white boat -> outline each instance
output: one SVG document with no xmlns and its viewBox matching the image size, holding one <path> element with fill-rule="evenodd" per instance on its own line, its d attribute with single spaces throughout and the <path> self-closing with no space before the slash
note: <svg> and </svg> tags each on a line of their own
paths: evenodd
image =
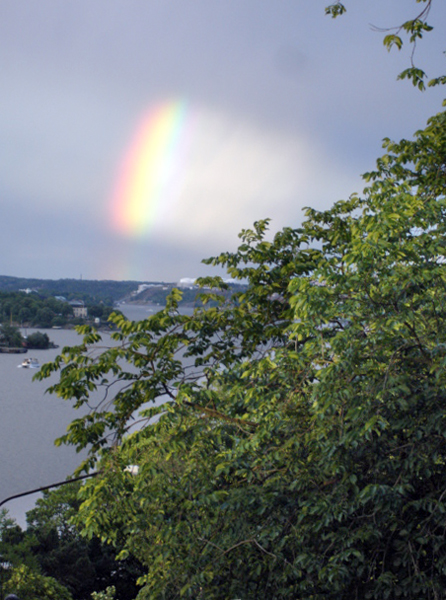
<svg viewBox="0 0 446 600">
<path fill-rule="evenodd" d="M 38 359 L 34 358 L 27 358 L 23 360 L 23 362 L 17 367 L 24 368 L 39 368 L 40 366 Z"/>
</svg>

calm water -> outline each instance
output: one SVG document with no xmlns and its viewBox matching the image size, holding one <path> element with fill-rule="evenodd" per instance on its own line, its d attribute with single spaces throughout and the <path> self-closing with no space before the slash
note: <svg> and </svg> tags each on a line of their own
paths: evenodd
<svg viewBox="0 0 446 600">
<path fill-rule="evenodd" d="M 32 380 L 35 370 L 16 368 L 25 357 L 36 357 L 41 364 L 51 361 L 55 358 L 64 345 L 74 345 L 80 341 L 80 337 L 73 330 L 47 330 L 48 335 L 53 342 L 59 345 L 59 349 L 29 351 L 27 355 L 0 354 L 0 501 L 8 496 L 63 480 L 72 473 L 83 457 L 70 447 L 54 447 L 54 440 L 65 432 L 67 425 L 78 415 L 69 402 L 45 393 L 48 386 L 57 381 L 57 375 L 42 382 Z M 38 495 L 34 495 L 27 497 L 13 500 L 5 505 L 10 515 L 16 519 L 23 528 L 25 524 L 25 512 L 33 506 Z M 143 306 L 124 306 L 119 307 L 129 319 L 136 320 L 143 319 L 153 313 L 153 309 Z M 104 334 L 104 341 L 108 336 Z"/>
</svg>

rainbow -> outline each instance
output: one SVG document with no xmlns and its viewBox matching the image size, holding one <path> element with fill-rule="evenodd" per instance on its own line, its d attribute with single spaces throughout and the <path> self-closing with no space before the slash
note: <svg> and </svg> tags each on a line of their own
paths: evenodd
<svg viewBox="0 0 446 600">
<path fill-rule="evenodd" d="M 181 168 L 187 143 L 186 101 L 171 101 L 158 106 L 144 115 L 124 156 L 118 175 L 112 198 L 112 226 L 115 231 L 128 237 L 141 238 L 148 234 L 161 214 L 169 210 L 174 200 L 178 197 L 181 181 Z"/>
</svg>

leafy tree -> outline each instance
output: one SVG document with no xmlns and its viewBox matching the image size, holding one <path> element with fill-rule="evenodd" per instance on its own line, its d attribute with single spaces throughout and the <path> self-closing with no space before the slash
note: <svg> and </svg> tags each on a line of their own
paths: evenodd
<svg viewBox="0 0 446 600">
<path fill-rule="evenodd" d="M 36 315 L 35 323 L 42 327 L 49 328 L 52 326 L 53 319 L 55 315 L 53 311 L 48 307 L 46 306 L 40 309 L 39 309 Z"/>
<path fill-rule="evenodd" d="M 425 89 L 426 74 L 424 70 L 415 65 L 414 58 L 417 43 L 421 41 L 425 34 L 433 30 L 433 26 L 428 21 L 431 8 L 433 4 L 433 0 L 415 0 L 414 13 L 411 17 L 396 27 L 382 28 L 375 27 L 375 30 L 385 34 L 383 40 L 384 45 L 389 51 L 394 48 L 402 50 L 405 38 L 412 47 L 410 62 L 410 66 L 404 70 L 399 74 L 398 79 L 407 79 L 421 90 Z M 334 18 L 344 14 L 347 10 L 344 2 L 337 0 L 333 4 L 326 6 L 325 13 Z M 433 86 L 446 83 L 446 76 L 443 74 L 428 81 L 428 85 Z"/>
<path fill-rule="evenodd" d="M 115 316 L 117 346 L 95 353 L 93 346 L 101 337 L 91 328 L 83 327 L 84 343 L 68 350 L 37 374 L 38 379 L 60 370 L 60 381 L 49 389 L 80 407 L 89 404 L 91 411 L 72 422 L 62 441 L 90 451 L 85 468 L 98 464 L 102 474 L 84 486 L 78 520 L 87 535 L 100 535 L 138 557 L 147 567 L 141 598 L 247 598 L 296 599 L 407 598 L 421 600 L 446 598 L 445 486 L 446 440 L 445 384 L 446 320 L 446 114 L 433 117 L 413 141 L 384 142 L 386 152 L 372 172 L 365 174 L 366 190 L 322 212 L 308 209 L 301 229 L 285 229 L 267 242 L 265 221 L 241 233 L 242 243 L 236 253 L 225 253 L 206 262 L 226 267 L 231 277 L 250 284 L 231 301 L 215 292 L 211 296 L 217 306 L 196 309 L 192 317 L 178 314 L 179 291 L 173 291 L 164 310 L 137 324 Z M 225 288 L 220 278 L 204 278 L 200 285 Z M 139 412 L 139 430 L 131 432 Z"/>
<path fill-rule="evenodd" d="M 143 572 L 137 560 L 130 558 L 117 564 L 116 559 L 117 551 L 109 545 L 102 543 L 97 537 L 87 540 L 82 537 L 78 528 L 72 522 L 73 516 L 77 513 L 80 502 L 77 497 L 78 484 L 72 483 L 44 493 L 43 498 L 37 500 L 36 507 L 27 513 L 27 526 L 26 535 L 29 540 L 32 552 L 43 575 L 52 577 L 69 590 L 73 598 L 81 600 L 87 598 L 93 593 L 114 585 L 118 592 L 119 600 L 130 600 L 136 596 L 138 589 L 135 582 Z"/>
<path fill-rule="evenodd" d="M 18 595 L 21 600 L 34 600 L 37 598 L 40 600 L 72 600 L 71 596 L 66 588 L 61 585 L 53 578 L 43 576 L 31 570 L 23 564 L 13 570 L 12 574 L 5 586 L 5 591 L 7 594 L 12 593 Z"/>
<path fill-rule="evenodd" d="M 92 317 L 97 317 L 101 318 L 103 314 L 103 307 L 100 305 L 94 305 L 92 306 L 88 306 L 88 314 Z"/>
<path fill-rule="evenodd" d="M 88 313 L 89 317 L 94 318 L 100 318 L 103 322 L 107 322 L 108 318 L 113 312 L 118 312 L 111 307 L 103 304 L 97 305 L 88 305 Z"/>
<path fill-rule="evenodd" d="M 16 292 L 21 289 L 28 288 L 39 294 L 40 297 L 63 296 L 68 300 L 81 298 L 86 301 L 95 303 L 104 302 L 110 305 L 128 295 L 137 289 L 139 284 L 144 282 L 130 281 L 110 281 L 104 280 L 100 281 L 77 279 L 70 279 L 50 280 L 21 278 L 4 276 L 0 275 L 0 290 L 11 292 Z"/>
<path fill-rule="evenodd" d="M 4 560 L 15 567 L 24 564 L 33 569 L 38 569 L 38 565 L 31 551 L 29 542 L 24 531 L 20 527 L 13 518 L 9 517 L 7 509 L 0 509 L 0 554 Z"/>
<path fill-rule="evenodd" d="M 26 342 L 28 348 L 33 349 L 46 349 L 50 347 L 50 339 L 46 333 L 38 332 L 34 332 L 28 336 Z"/>
<path fill-rule="evenodd" d="M 46 297 L 27 294 L 23 292 L 0 292 L 0 320 L 6 325 L 10 325 L 20 323 L 21 326 L 50 327 L 55 326 L 66 326 L 68 321 L 73 324 L 73 310 L 68 302 L 57 300 L 50 296 Z M 112 307 L 102 304 L 96 307 L 94 304 L 90 306 L 94 314 L 96 311 L 101 318 L 105 322 L 113 311 Z"/>
<path fill-rule="evenodd" d="M 11 347 L 22 347 L 24 341 L 19 329 L 18 328 L 7 323 L 3 323 L 0 327 L 0 345 Z"/>
<path fill-rule="evenodd" d="M 66 325 L 67 324 L 67 320 L 65 317 L 57 316 L 52 320 L 53 327 L 62 327 Z"/>
<path fill-rule="evenodd" d="M 105 591 L 99 592 L 93 592 L 91 595 L 92 600 L 114 600 L 115 598 L 116 590 L 114 586 L 108 586 Z"/>
<path fill-rule="evenodd" d="M 25 306 L 21 308 L 20 307 L 18 316 L 19 316 L 20 323 L 25 323 L 30 321 L 32 317 L 32 315 L 31 310 L 27 307 Z"/>
</svg>

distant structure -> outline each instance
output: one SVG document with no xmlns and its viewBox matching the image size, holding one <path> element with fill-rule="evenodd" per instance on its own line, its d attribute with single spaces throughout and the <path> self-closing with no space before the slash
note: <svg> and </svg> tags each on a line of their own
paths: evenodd
<svg viewBox="0 0 446 600">
<path fill-rule="evenodd" d="M 88 314 L 88 310 L 83 301 L 81 300 L 74 300 L 69 302 L 69 303 L 73 310 L 74 317 L 79 318 L 87 318 Z"/>
<path fill-rule="evenodd" d="M 182 278 L 178 283 L 178 287 L 182 288 L 186 288 L 193 289 L 197 286 L 195 286 L 196 279 L 194 278 Z"/>
<path fill-rule="evenodd" d="M 137 295 L 148 289 L 152 287 L 156 287 L 157 284 L 149 283 L 145 283 L 143 284 L 139 284 L 137 290 L 133 292 L 132 291 L 132 295 Z"/>
<path fill-rule="evenodd" d="M 163 290 L 168 290 L 171 284 L 166 285 L 160 282 L 157 283 L 147 283 L 139 284 L 137 290 L 131 292 L 130 296 L 134 297 L 138 296 L 140 294 L 149 289 L 155 289 L 159 288 Z"/>
</svg>

